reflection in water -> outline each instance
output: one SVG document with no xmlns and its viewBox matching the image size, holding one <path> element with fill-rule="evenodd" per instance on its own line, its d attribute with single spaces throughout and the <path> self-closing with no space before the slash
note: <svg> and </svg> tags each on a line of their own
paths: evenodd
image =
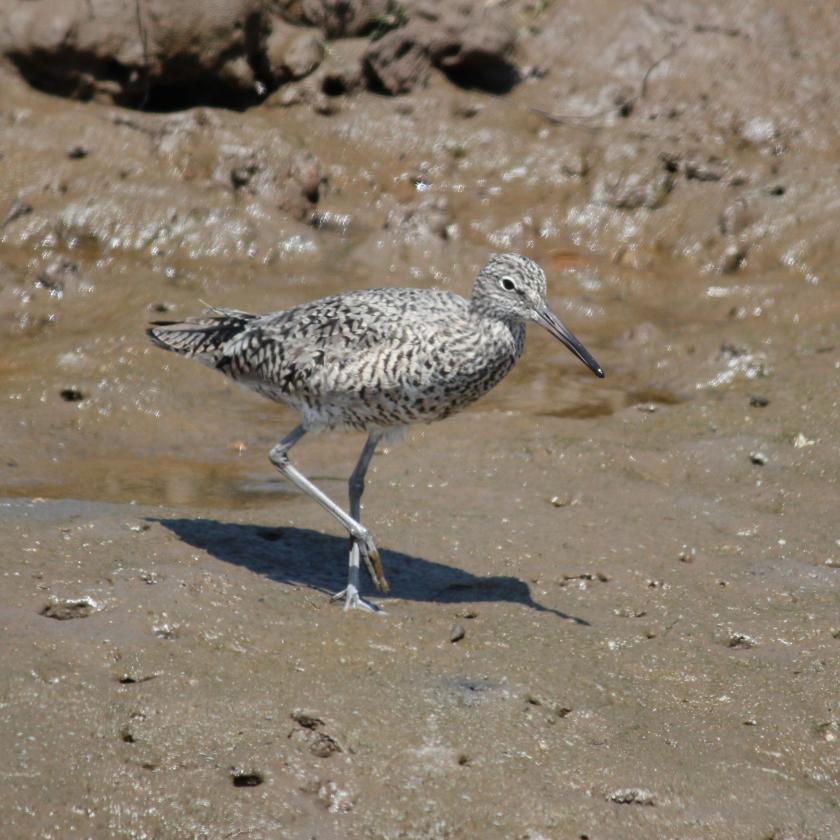
<svg viewBox="0 0 840 840">
<path fill-rule="evenodd" d="M 244 474 L 240 464 L 209 464 L 196 461 L 161 459 L 140 460 L 129 458 L 117 459 L 110 458 L 65 465 L 54 477 L 32 482 L 22 475 L 19 482 L 9 481 L 14 477 L 6 472 L 0 494 L 11 497 L 69 498 L 155 505 L 160 504 L 179 506 L 213 506 L 244 509 L 263 506 L 267 500 L 294 497 L 298 491 L 280 480 L 271 478 L 270 467 L 266 467 L 266 475 L 257 477 Z"/>
<path fill-rule="evenodd" d="M 600 401 L 590 403 L 576 404 L 566 407 L 554 410 L 547 410 L 538 412 L 540 416 L 546 416 L 561 417 L 575 419 L 588 419 L 598 417 L 608 416 L 614 413 L 615 409 L 614 405 L 608 401 Z"/>
<path fill-rule="evenodd" d="M 207 506 L 229 509 L 254 509 L 274 500 L 296 496 L 299 491 L 278 477 L 264 456 L 278 430 L 288 418 L 281 412 L 265 410 L 261 403 L 235 391 L 227 395 L 221 387 L 218 392 L 208 395 L 204 429 L 202 419 L 190 416 L 187 439 L 218 440 L 222 448 L 218 463 L 200 460 L 207 448 L 200 449 L 199 457 L 181 458 L 156 454 L 144 458 L 136 453 L 107 453 L 95 448 L 76 448 L 73 457 L 63 452 L 61 458 L 53 461 L 39 475 L 22 468 L 0 470 L 0 495 L 15 497 L 69 498 L 191 507 Z M 623 378 L 617 375 L 594 394 L 581 377 L 558 374 L 547 366 L 531 363 L 532 379 L 513 377 L 471 411 L 514 410 L 532 418 L 555 417 L 578 420 L 606 417 L 633 405 L 675 405 L 690 398 L 672 389 L 639 387 L 638 375 Z M 232 396 L 236 401 L 236 415 L 229 414 L 237 434 L 248 438 L 248 458 L 234 456 L 232 447 L 225 444 L 224 436 L 232 430 L 213 421 L 216 411 Z M 338 470 L 328 476 L 312 474 L 318 484 L 335 482 L 340 486 L 326 492 L 344 495 L 348 476 Z M 157 421 L 157 434 L 163 439 L 172 426 Z M 144 435 L 136 434 L 136 449 L 143 450 Z"/>
<path fill-rule="evenodd" d="M 678 405 L 692 398 L 688 395 L 682 395 L 674 391 L 660 388 L 658 389 L 644 389 L 608 394 L 602 399 L 577 402 L 552 410 L 539 410 L 535 412 L 541 416 L 549 416 L 583 420 L 611 415 L 625 408 L 635 406 Z"/>
</svg>

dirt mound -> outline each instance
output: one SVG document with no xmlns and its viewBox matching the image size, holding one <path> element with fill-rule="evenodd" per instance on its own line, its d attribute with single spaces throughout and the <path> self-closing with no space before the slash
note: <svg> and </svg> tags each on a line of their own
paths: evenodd
<svg viewBox="0 0 840 840">
<path fill-rule="evenodd" d="M 516 32 L 508 13 L 501 8 L 478 12 L 469 3 L 454 7 L 438 2 L 408 3 L 394 12 L 385 0 L 306 0 L 299 2 L 269 3 L 264 0 L 224 0 L 214 3 L 188 2 L 175 5 L 159 0 L 73 2 L 0 0 L 0 52 L 31 85 L 46 92 L 85 100 L 94 98 L 125 106 L 154 110 L 175 110 L 202 104 L 241 109 L 257 104 L 283 84 L 313 72 L 320 65 L 327 39 L 367 36 L 371 44 L 358 62 L 359 78 L 363 62 L 370 85 L 381 92 L 402 93 L 425 81 L 431 66 L 438 66 L 459 84 L 495 90 L 510 89 L 518 77 L 510 58 Z"/>
<path fill-rule="evenodd" d="M 424 82 L 432 65 L 440 68 L 454 81 L 464 87 L 504 92 L 513 87 L 520 75 L 510 60 L 516 32 L 514 23 L 504 8 L 477 9 L 471 4 L 462 4 L 454 7 L 440 3 L 423 3 L 406 25 L 389 32 L 380 39 L 372 43 L 365 56 L 367 70 L 373 87 L 392 94 L 402 93 Z"/>
</svg>

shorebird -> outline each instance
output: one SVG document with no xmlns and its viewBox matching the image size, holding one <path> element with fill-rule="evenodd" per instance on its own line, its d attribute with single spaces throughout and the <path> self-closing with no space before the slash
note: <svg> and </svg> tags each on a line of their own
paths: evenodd
<svg viewBox="0 0 840 840">
<path fill-rule="evenodd" d="M 389 592 L 376 544 L 359 519 L 366 472 L 379 441 L 414 423 L 438 421 L 458 412 L 494 387 L 512 368 L 523 351 L 527 321 L 541 324 L 599 377 L 605 375 L 597 362 L 548 306 L 546 276 L 538 264 L 519 254 L 493 255 L 477 275 L 470 299 L 437 289 L 389 288 L 346 292 L 262 316 L 231 309 L 210 307 L 203 316 L 179 322 L 154 321 L 146 332 L 157 346 L 195 359 L 268 398 L 298 410 L 302 421 L 270 451 L 269 458 L 282 475 L 330 512 L 350 534 L 348 583 L 333 599 L 344 600 L 344 607 L 378 611 L 359 595 L 361 559 L 378 591 Z M 368 437 L 349 480 L 349 514 L 291 465 L 288 452 L 307 432 L 325 429 L 366 430 Z"/>
</svg>

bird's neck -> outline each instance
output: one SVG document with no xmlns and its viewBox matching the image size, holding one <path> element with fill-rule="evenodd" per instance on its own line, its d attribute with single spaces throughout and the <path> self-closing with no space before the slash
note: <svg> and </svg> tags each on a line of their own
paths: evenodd
<svg viewBox="0 0 840 840">
<path fill-rule="evenodd" d="M 482 296 L 474 295 L 470 299 L 470 311 L 473 316 L 481 320 L 486 320 L 501 323 L 507 326 L 513 331 L 517 326 L 524 323 L 522 319 L 507 311 L 496 306 L 493 301 Z"/>
<path fill-rule="evenodd" d="M 503 352 L 512 352 L 514 359 L 518 358 L 523 349 L 526 330 L 526 322 L 508 312 L 502 312 L 494 308 L 471 305 L 470 312 L 476 331 L 487 339 L 493 336 L 492 343 L 498 344 L 499 348 L 508 348 Z"/>
</svg>

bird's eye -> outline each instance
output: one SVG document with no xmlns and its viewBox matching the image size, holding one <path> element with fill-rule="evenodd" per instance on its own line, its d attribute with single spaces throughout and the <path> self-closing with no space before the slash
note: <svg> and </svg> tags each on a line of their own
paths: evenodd
<svg viewBox="0 0 840 840">
<path fill-rule="evenodd" d="M 502 288 L 508 291 L 513 291 L 516 287 L 514 281 L 508 277 L 504 277 L 501 281 Z"/>
</svg>

